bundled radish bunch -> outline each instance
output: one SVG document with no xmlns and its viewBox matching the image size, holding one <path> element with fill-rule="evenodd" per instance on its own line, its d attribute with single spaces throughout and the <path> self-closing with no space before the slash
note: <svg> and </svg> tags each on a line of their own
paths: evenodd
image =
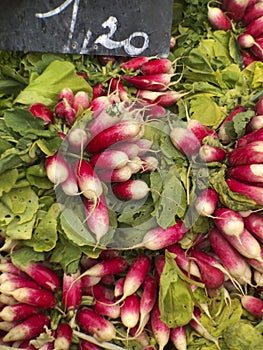
<svg viewBox="0 0 263 350">
<path fill-rule="evenodd" d="M 243 61 L 246 66 L 250 63 L 257 60 L 263 62 L 263 4 L 261 0 L 244 0 L 240 1 L 234 0 L 223 0 L 220 7 L 214 7 L 208 4 L 208 18 L 210 22 L 216 29 L 227 30 L 235 30 L 238 32 L 237 36 L 237 40 L 242 50 Z"/>
</svg>

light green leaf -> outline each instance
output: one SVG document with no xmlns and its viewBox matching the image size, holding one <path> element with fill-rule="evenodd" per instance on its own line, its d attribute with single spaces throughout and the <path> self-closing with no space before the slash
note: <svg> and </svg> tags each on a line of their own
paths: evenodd
<svg viewBox="0 0 263 350">
<path fill-rule="evenodd" d="M 1 174 L 0 175 L 0 196 L 2 196 L 3 192 L 9 192 L 12 188 L 16 182 L 18 177 L 18 173 L 17 169 L 10 169 Z"/>
</svg>

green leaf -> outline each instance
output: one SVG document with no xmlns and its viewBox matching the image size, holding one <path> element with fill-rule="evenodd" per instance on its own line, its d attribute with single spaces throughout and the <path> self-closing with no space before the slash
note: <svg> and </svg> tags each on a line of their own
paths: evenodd
<svg viewBox="0 0 263 350">
<path fill-rule="evenodd" d="M 42 261 L 45 259 L 45 255 L 42 253 L 35 252 L 32 248 L 28 247 L 23 247 L 17 250 L 13 251 L 12 250 L 11 256 L 12 262 L 17 266 L 24 266 L 28 265 L 29 262 L 38 261 Z"/>
<path fill-rule="evenodd" d="M 16 182 L 18 177 L 18 173 L 17 169 L 10 169 L 1 174 L 0 175 L 0 196 L 2 196 L 3 192 L 9 192 L 12 188 Z"/>
<path fill-rule="evenodd" d="M 7 193 L 2 196 L 2 200 L 11 210 L 15 215 L 20 216 L 19 222 L 24 222 L 32 218 L 36 212 L 38 208 L 38 197 L 35 193 L 31 188 L 32 187 L 26 186 L 28 187 L 14 188 Z"/>
<path fill-rule="evenodd" d="M 160 314 L 160 318 L 169 328 L 173 328 L 179 326 L 183 326 L 189 323 L 192 317 L 194 306 L 193 296 L 188 283 L 183 280 L 178 273 L 179 269 L 174 259 L 174 255 L 166 251 L 165 258 L 165 264 L 160 278 L 159 301 Z"/>
<path fill-rule="evenodd" d="M 27 134 L 29 130 L 43 130 L 44 128 L 44 123 L 42 119 L 41 118 L 37 118 L 34 116 L 27 110 L 26 110 L 19 108 L 15 108 L 5 111 L 4 115 L 4 119 L 7 126 L 9 128 L 15 132 L 21 134 L 21 135 L 25 135 Z"/>
<path fill-rule="evenodd" d="M 42 161 L 42 163 L 34 165 L 31 166 L 26 169 L 26 177 L 31 186 L 36 186 L 34 187 L 45 189 L 49 189 L 53 188 L 54 184 L 53 185 L 47 177 L 44 163 Z"/>
<path fill-rule="evenodd" d="M 33 217 L 31 220 L 21 223 L 19 217 L 14 217 L 14 218 L 7 227 L 6 232 L 7 235 L 14 240 L 27 240 L 31 239 L 35 223 L 36 215 L 33 215 Z"/>
</svg>

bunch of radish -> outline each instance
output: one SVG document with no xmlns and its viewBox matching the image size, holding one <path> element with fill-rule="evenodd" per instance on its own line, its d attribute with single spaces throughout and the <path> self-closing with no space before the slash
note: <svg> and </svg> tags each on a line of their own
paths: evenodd
<svg viewBox="0 0 263 350">
<path fill-rule="evenodd" d="M 224 30 L 233 30 L 237 32 L 237 41 L 242 51 L 243 61 L 246 66 L 253 61 L 263 61 L 263 2 L 260 0 L 244 0 L 240 1 L 234 0 L 222 0 L 219 7 L 215 7 L 208 3 L 208 19 L 214 28 Z"/>
</svg>

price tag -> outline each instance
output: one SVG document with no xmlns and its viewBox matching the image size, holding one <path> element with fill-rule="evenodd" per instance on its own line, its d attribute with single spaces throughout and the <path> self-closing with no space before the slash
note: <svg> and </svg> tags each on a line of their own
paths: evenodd
<svg viewBox="0 0 263 350">
<path fill-rule="evenodd" d="M 1 0 L 0 23 L 0 50 L 7 50 L 41 52 L 93 54 L 97 55 L 136 56 L 144 55 L 148 56 L 157 55 L 161 57 L 168 57 L 171 32 L 173 0 L 65 0 L 36 0 L 32 1 L 24 0 Z"/>
</svg>

